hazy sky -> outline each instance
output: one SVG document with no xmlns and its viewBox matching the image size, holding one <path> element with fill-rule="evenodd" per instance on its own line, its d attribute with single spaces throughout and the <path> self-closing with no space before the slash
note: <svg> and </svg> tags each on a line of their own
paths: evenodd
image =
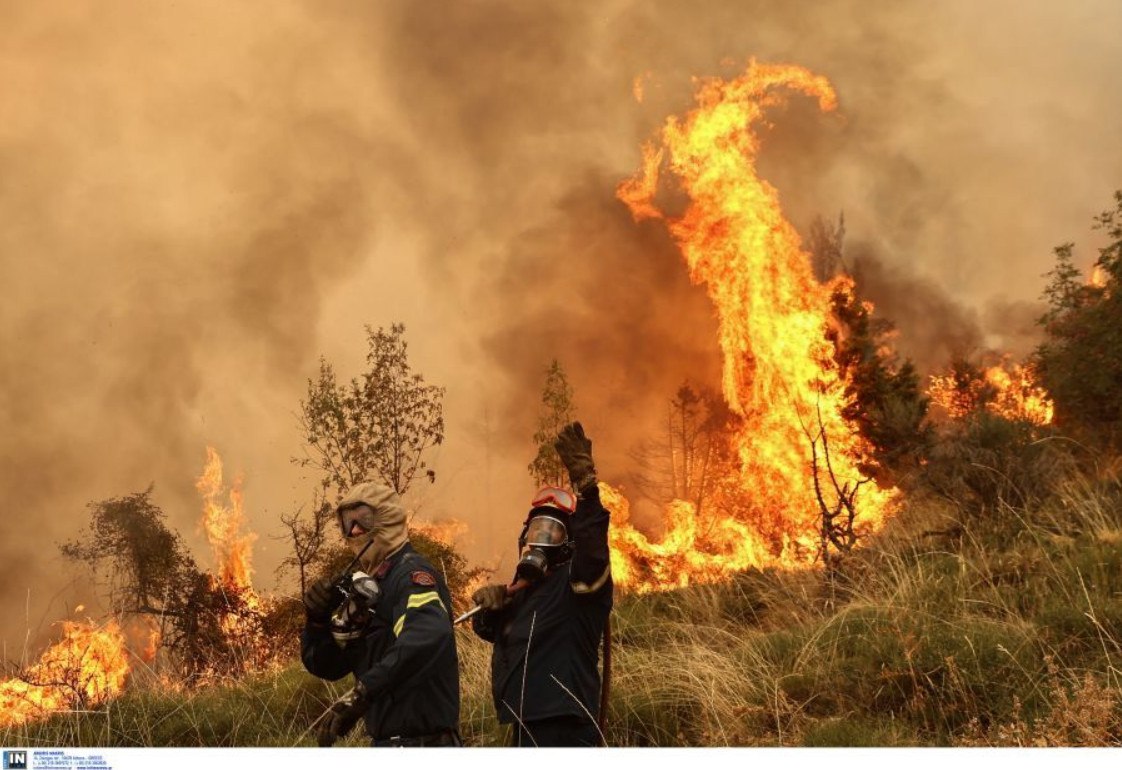
<svg viewBox="0 0 1122 770">
<path fill-rule="evenodd" d="M 703 288 L 693 286 L 660 223 L 634 224 L 612 191 L 638 165 L 640 144 L 669 115 L 691 107 L 693 77 L 739 73 L 749 57 L 798 63 L 830 78 L 840 98 L 837 116 L 796 103 L 767 137 L 762 164 L 797 228 L 845 210 L 849 253 L 870 260 L 870 291 L 899 326 L 903 351 L 934 367 L 957 339 L 1024 351 L 1053 246 L 1072 239 L 1084 265 L 1094 257 L 1088 225 L 1122 183 L 1121 4 L 1114 1 L 775 4 L 768 2 L 223 2 L 0 1 L 0 487 L 5 503 L 0 605 L 19 615 L 9 646 L 83 597 L 55 547 L 83 526 L 87 502 L 155 487 L 154 497 L 204 565 L 210 560 L 197 526 L 202 505 L 193 486 L 210 443 L 245 480 L 246 503 L 258 540 L 259 585 L 270 588 L 282 551 L 276 516 L 309 499 L 311 485 L 288 462 L 301 448 L 294 413 L 322 354 L 348 377 L 362 366 L 365 326 L 405 322 L 413 365 L 432 383 L 446 385 L 447 442 L 432 459 L 438 481 L 416 501 L 425 516 L 455 516 L 470 523 L 469 554 L 510 558 L 530 487 L 526 467 L 544 367 L 557 355 L 569 373 L 605 479 L 626 478 L 628 449 L 658 425 L 664 403 L 685 376 L 706 382 L 716 371 L 715 323 Z M 647 79 L 643 103 L 631 95 L 635 76 Z"/>
</svg>

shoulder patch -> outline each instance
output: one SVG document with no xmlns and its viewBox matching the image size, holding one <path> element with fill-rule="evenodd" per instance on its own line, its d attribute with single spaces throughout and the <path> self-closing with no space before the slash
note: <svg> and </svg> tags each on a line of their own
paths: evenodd
<svg viewBox="0 0 1122 770">
<path fill-rule="evenodd" d="M 412 572 L 411 579 L 414 584 L 420 586 L 432 586 L 436 585 L 436 581 L 432 574 L 422 570 Z"/>
</svg>

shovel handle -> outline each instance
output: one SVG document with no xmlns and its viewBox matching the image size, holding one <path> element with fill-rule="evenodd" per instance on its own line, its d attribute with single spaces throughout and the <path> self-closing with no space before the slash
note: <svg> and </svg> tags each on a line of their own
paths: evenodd
<svg viewBox="0 0 1122 770">
<path fill-rule="evenodd" d="M 522 577 L 510 585 L 506 586 L 506 591 L 508 596 L 512 596 L 529 585 L 529 581 Z M 454 620 L 453 625 L 458 625 L 469 619 L 483 609 L 482 605 L 477 605 Z"/>
</svg>

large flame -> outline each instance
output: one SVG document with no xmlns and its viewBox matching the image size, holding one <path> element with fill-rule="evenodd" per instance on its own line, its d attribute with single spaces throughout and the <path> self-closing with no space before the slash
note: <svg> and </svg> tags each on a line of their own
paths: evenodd
<svg viewBox="0 0 1122 770">
<path fill-rule="evenodd" d="M 757 175 L 756 160 L 761 143 L 756 128 L 766 124 L 766 110 L 784 103 L 791 90 L 816 98 L 822 110 L 834 110 L 837 99 L 828 81 L 799 66 L 751 63 L 743 75 L 732 80 L 710 79 L 700 83 L 697 108 L 682 118 L 669 117 L 657 142 L 645 145 L 643 170 L 617 190 L 636 218 L 663 218 L 680 247 L 694 282 L 704 283 L 717 311 L 723 363 L 722 393 L 731 410 L 742 419 L 734 441 L 739 463 L 737 502 L 708 507 L 709 513 L 699 517 L 689 503 L 675 501 L 668 510 L 664 540 L 654 544 L 627 522 L 626 501 L 611 489 L 604 494 L 613 512 L 613 568 L 618 584 L 646 590 L 712 581 L 752 566 L 807 564 L 819 554 L 821 516 L 812 466 L 812 441 L 816 442 L 819 487 L 829 508 L 860 482 L 860 528 L 864 533 L 879 527 L 888 511 L 893 493 L 864 478 L 858 466 L 870 467 L 869 450 L 853 425 L 843 417 L 846 383 L 834 361 L 834 347 L 826 335 L 831 325 L 830 298 L 833 286 L 818 283 L 796 232 L 782 213 L 776 189 Z M 660 170 L 665 166 L 689 199 L 681 217 L 666 215 L 655 202 Z M 827 439 L 832 478 L 828 477 L 821 438 Z"/>
<path fill-rule="evenodd" d="M 252 581 L 251 550 L 257 535 L 241 532 L 245 521 L 240 479 L 236 479 L 227 496 L 223 479 L 223 467 L 221 458 L 215 448 L 207 447 L 207 460 L 202 475 L 197 479 L 196 486 L 204 499 L 204 512 L 202 525 L 215 554 L 218 570 L 218 578 L 223 585 L 242 591 L 250 590 Z"/>
<path fill-rule="evenodd" d="M 0 681 L 0 726 L 13 726 L 76 707 L 88 708 L 97 706 L 118 695 L 124 686 L 130 671 L 124 636 L 114 620 L 101 627 L 89 623 L 63 621 L 63 638 L 44 651 L 37 662 L 26 669 L 22 676 Z"/>
</svg>

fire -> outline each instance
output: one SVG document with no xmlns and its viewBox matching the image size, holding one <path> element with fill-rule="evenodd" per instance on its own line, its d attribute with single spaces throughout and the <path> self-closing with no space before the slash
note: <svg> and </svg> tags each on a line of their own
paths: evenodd
<svg viewBox="0 0 1122 770">
<path fill-rule="evenodd" d="M 247 647 L 247 655 L 263 651 L 259 627 L 254 621 L 262 606 L 261 600 L 252 587 L 252 544 L 257 539 L 254 533 L 241 533 L 245 520 L 240 476 L 226 495 L 225 491 L 222 461 L 216 449 L 207 447 L 207 462 L 202 475 L 197 479 L 196 486 L 204 498 L 204 514 L 202 524 L 216 557 L 217 575 L 211 577 L 212 585 L 221 591 L 227 607 L 219 623 L 226 637 L 238 646 Z"/>
<path fill-rule="evenodd" d="M 218 578 L 223 585 L 243 592 L 251 590 L 252 569 L 251 565 L 252 545 L 257 536 L 251 533 L 240 533 L 245 521 L 240 478 L 236 480 L 228 495 L 228 505 L 225 500 L 222 459 L 213 447 L 207 447 L 207 461 L 202 475 L 197 479 L 196 487 L 204 498 L 204 515 L 202 523 L 209 542 L 214 550 L 218 567 Z"/>
<path fill-rule="evenodd" d="M 1095 288 L 1101 289 L 1105 288 L 1108 282 L 1108 276 L 1106 271 L 1102 265 L 1096 264 L 1093 268 L 1089 281 L 1089 285 Z"/>
<path fill-rule="evenodd" d="M 155 618 L 150 615 L 131 616 L 125 625 L 124 632 L 128 647 L 143 663 L 150 663 L 154 661 L 161 642 L 162 636 L 159 625 Z"/>
<path fill-rule="evenodd" d="M 458 519 L 450 518 L 426 522 L 410 523 L 410 529 L 438 541 L 450 545 L 469 530 L 466 523 Z"/>
<path fill-rule="evenodd" d="M 612 513 L 612 525 L 609 532 L 612 579 L 617 585 L 634 589 L 640 592 L 686 586 L 692 583 L 719 582 L 731 573 L 765 565 L 776 561 L 763 538 L 749 526 L 733 518 L 712 519 L 698 516 L 695 508 L 690 502 L 675 500 L 666 511 L 666 531 L 661 542 L 653 543 L 631 525 L 628 500 L 608 484 L 600 483 L 601 501 Z"/>
<path fill-rule="evenodd" d="M 76 707 L 88 708 L 100 705 L 121 693 L 130 671 L 124 636 L 116 622 L 112 621 L 100 628 L 90 623 L 63 621 L 63 638 L 45 650 L 38 661 L 27 669 L 22 677 L 0 681 L 0 726 L 10 727 Z"/>
<path fill-rule="evenodd" d="M 1054 405 L 1046 390 L 1035 381 L 1032 371 L 1026 367 L 1005 361 L 981 371 L 976 378 L 962 372 L 933 376 L 927 392 L 934 404 L 940 407 L 953 419 L 960 419 L 975 411 L 982 409 L 1011 420 L 1018 420 L 1040 425 L 1052 424 Z"/>
<path fill-rule="evenodd" d="M 705 284 L 718 316 L 723 365 L 722 396 L 741 422 L 733 440 L 739 463 L 736 497 L 698 517 L 691 505 L 677 500 L 666 513 L 666 535 L 654 544 L 628 524 L 626 502 L 617 492 L 605 490 L 614 516 L 613 566 L 618 584 L 648 590 L 716 580 L 751 566 L 808 564 L 816 558 L 821 517 L 812 470 L 811 438 L 827 437 L 833 477 L 828 479 L 818 442 L 819 484 L 829 506 L 837 502 L 838 492 L 863 482 L 858 500 L 863 534 L 878 528 L 891 508 L 892 493 L 865 479 L 858 466 L 870 466 L 869 450 L 853 425 L 843 417 L 846 381 L 834 362 L 834 346 L 826 336 L 831 325 L 830 296 L 840 278 L 827 285 L 818 283 L 794 227 L 784 218 L 776 189 L 758 176 L 755 164 L 761 141 L 755 129 L 766 124 L 765 110 L 782 105 L 791 90 L 817 99 L 822 111 L 834 110 L 837 100 L 829 81 L 798 66 L 751 63 L 744 74 L 732 80 L 703 80 L 697 96 L 698 107 L 684 117 L 669 117 L 657 142 L 643 147 L 643 170 L 616 191 L 637 219 L 662 218 L 679 245 L 693 281 Z M 663 213 L 654 200 L 664 159 L 666 168 L 689 199 L 680 218 Z"/>
</svg>

